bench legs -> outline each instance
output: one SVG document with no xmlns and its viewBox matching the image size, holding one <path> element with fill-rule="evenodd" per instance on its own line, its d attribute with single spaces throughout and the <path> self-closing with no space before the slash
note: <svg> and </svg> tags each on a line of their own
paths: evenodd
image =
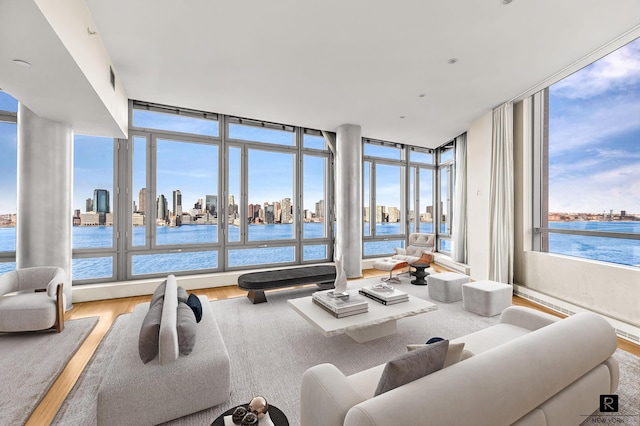
<svg viewBox="0 0 640 426">
<path fill-rule="evenodd" d="M 250 290 L 247 295 L 247 296 L 252 303 L 255 304 L 267 302 L 267 300 L 264 291 L 260 290 Z"/>
</svg>

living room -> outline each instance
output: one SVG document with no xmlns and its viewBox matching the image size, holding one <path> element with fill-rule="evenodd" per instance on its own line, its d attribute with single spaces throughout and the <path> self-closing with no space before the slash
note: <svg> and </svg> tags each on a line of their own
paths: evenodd
<svg viewBox="0 0 640 426">
<path fill-rule="evenodd" d="M 62 202 L 59 192 L 35 197 L 60 216 L 59 222 L 42 221 L 42 211 L 21 210 L 33 234 L 42 238 L 13 237 L 15 246 L 0 255 L 5 272 L 36 259 L 59 260 L 73 275 L 73 288 L 67 299 L 73 303 L 150 295 L 165 274 L 174 272 L 187 291 L 236 284 L 238 277 L 249 270 L 332 262 L 334 252 L 350 253 L 345 269 L 353 279 L 372 267 L 375 258 L 391 255 L 390 245 L 403 245 L 412 229 L 438 231 L 437 263 L 468 273 L 475 280 L 493 278 L 494 246 L 491 234 L 492 108 L 513 101 L 514 199 L 511 282 L 517 295 L 568 315 L 587 310 L 607 316 L 620 335 L 638 344 L 638 262 L 627 265 L 545 251 L 534 239 L 555 235 L 531 213 L 536 207 L 538 170 L 534 168 L 535 135 L 541 128 L 534 110 L 545 107 L 540 92 L 574 72 L 639 38 L 636 3 L 613 7 L 566 2 L 561 11 L 552 3 L 533 6 L 514 1 L 459 14 L 449 6 L 434 10 L 416 6 L 409 26 L 406 13 L 376 5 L 369 27 L 379 29 L 383 21 L 390 25 L 366 37 L 346 31 L 364 11 L 350 10 L 293 8 L 298 19 L 283 19 L 283 5 L 259 6 L 249 12 L 226 5 L 205 12 L 244 16 L 239 25 L 228 21 L 204 37 L 192 37 L 194 27 L 207 28 L 206 14 L 141 4 L 121 18 L 117 7 L 88 2 L 68 3 L 76 19 L 41 2 L 3 3 L 3 43 L 0 87 L 42 119 L 69 124 L 74 135 L 60 142 L 66 150 L 37 145 L 33 154 L 46 162 L 54 159 L 69 171 L 63 183 L 47 183 L 74 193 Z M 162 161 L 179 159 L 175 153 L 162 157 L 162 148 L 206 145 L 208 134 L 182 136 L 136 123 L 143 113 L 169 115 L 171 108 L 182 116 L 218 124 L 217 153 L 191 151 L 184 164 L 203 158 L 217 164 L 211 183 L 217 191 L 201 192 L 202 203 L 170 180 L 163 192 Z M 454 183 L 456 156 L 448 163 L 440 159 L 466 133 L 466 208 L 454 204 Z M 68 227 L 68 217 L 89 220 L 83 201 L 94 195 L 97 223 L 101 222 L 98 190 L 107 187 L 111 195 L 112 225 Z M 111 146 L 97 156 L 97 163 L 110 163 L 111 182 L 85 180 L 81 172 L 93 164 L 75 164 L 83 147 Z M 202 244 L 162 243 L 163 233 L 207 227 L 208 215 L 218 221 L 218 232 Z M 158 226 L 159 208 L 143 226 L 135 226 L 142 204 L 154 205 L 163 193 L 172 215 L 203 225 L 176 226 L 170 220 Z M 258 163 L 289 163 L 291 177 L 276 186 L 288 189 L 283 195 L 267 195 L 269 181 L 256 172 Z M 421 61 L 395 49 L 406 38 L 436 39 L 443 46 Z M 521 24 L 532 16 L 551 21 L 545 34 L 509 38 L 500 49 L 486 47 L 499 40 L 494 32 L 524 34 Z M 293 138 L 295 142 L 262 149 L 261 141 L 230 133 L 248 127 Z M 466 255 L 462 261 L 452 261 L 456 238 L 455 211 L 466 211 Z M 363 221 L 361 211 L 383 205 L 400 207 L 399 231 L 392 229 L 393 210 L 385 211 L 387 221 Z M 435 22 L 423 23 L 424 16 L 458 17 L 478 41 Z M 108 246 L 78 247 L 78 232 L 109 231 Z M 288 197 L 297 211 L 293 225 L 270 223 L 271 214 L 284 206 Z M 354 163 L 339 146 L 362 140 L 359 171 L 342 172 Z M 413 171 L 428 170 L 433 176 L 429 202 L 422 198 Z M 44 186 L 42 173 L 19 171 L 15 163 L 9 170 L 21 177 L 16 185 Z M 136 270 L 136 265 L 162 254 L 175 269 Z M 302 79 L 296 63 L 316 45 L 317 53 L 307 66 L 319 75 Z M 217 85 L 204 87 L 206 78 L 185 67 L 194 60 L 197 68 L 218 69 Z M 265 242 L 257 234 L 273 226 L 290 232 L 277 243 Z M 247 214 L 250 204 L 262 207 L 250 224 L 248 214 L 222 221 L 236 203 Z M 231 57 L 232 52 L 251 52 L 258 66 L 231 67 L 244 53 Z M 284 251 L 285 260 L 271 266 L 260 260 L 267 251 Z M 152 14 L 152 30 L 136 28 L 137 13 Z M 330 141 L 349 122 L 359 126 L 359 133 Z M 349 235 L 348 239 L 334 239 L 330 220 L 320 223 L 316 209 L 335 221 L 338 235 Z M 398 62 L 423 73 L 421 78 L 396 73 Z M 396 185 L 395 199 L 383 200 L 384 181 Z M 300 52 L 293 64 L 266 46 L 277 47 L 280 52 Z M 141 158 L 113 146 L 130 142 L 133 152 L 142 143 Z M 432 163 L 412 162 L 412 153 L 433 155 Z M 287 32 L 269 31 L 260 18 L 267 15 L 276 28 L 286 28 Z M 428 213 L 431 205 L 432 221 L 409 216 L 412 210 Z M 491 31 L 476 21 L 476 15 L 495 20 Z M 363 201 L 349 204 L 352 187 L 358 187 Z M 2 115 L 16 128 L 17 108 Z M 143 232 L 140 242 L 123 237 L 126 231 Z M 248 254 L 252 263 L 233 263 L 235 255 Z M 366 74 L 371 79 L 367 91 L 357 87 Z M 317 161 L 321 166 L 317 175 L 304 175 Z M 334 23 L 336 30 L 320 27 L 323 17 Z M 320 235 L 306 238 L 302 233 L 319 227 Z M 181 77 L 170 82 L 159 79 L 170 72 Z M 244 234 L 231 235 L 234 218 Z M 191 263 L 193 257 L 199 259 L 191 270 L 174 265 Z M 78 265 L 90 272 L 86 279 L 76 274 Z M 182 196 L 182 215 L 176 215 L 178 195 Z M 205 55 L 214 39 L 222 46 Z M 377 153 L 377 148 L 398 155 L 397 159 Z M 167 52 L 159 52 L 158 39 L 167 43 Z M 60 58 L 53 62 L 44 52 L 57 52 Z M 291 31 L 308 37 L 289 41 Z M 333 64 L 341 64 L 349 70 L 339 74 Z M 275 154 L 270 157 L 252 156 L 265 150 Z M 94 275 L 107 263 L 107 275 Z M 305 144 L 305 140 L 322 144 L 318 149 Z M 173 22 L 171 17 L 184 15 L 184 22 Z M 193 204 L 201 205 L 196 214 L 189 213 Z M 318 196 L 313 188 L 317 182 L 322 187 Z M 238 202 L 222 203 L 233 195 Z M 391 56 L 380 61 L 382 50 Z M 140 199 L 141 188 L 150 190 Z"/>
</svg>

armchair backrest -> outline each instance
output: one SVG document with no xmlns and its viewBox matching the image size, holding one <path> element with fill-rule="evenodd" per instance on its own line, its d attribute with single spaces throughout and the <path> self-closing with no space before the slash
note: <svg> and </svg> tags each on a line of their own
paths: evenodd
<svg viewBox="0 0 640 426">
<path fill-rule="evenodd" d="M 55 285 L 61 282 L 66 285 L 67 278 L 64 269 L 57 267 L 46 266 L 44 267 L 32 267 L 14 270 L 0 276 L 0 295 L 6 294 L 11 292 L 38 289 L 46 289 L 50 296 L 55 296 L 55 288 L 49 285 L 53 280 Z"/>
<path fill-rule="evenodd" d="M 433 251 L 435 248 L 435 234 L 421 233 L 410 233 L 408 242 L 409 246 L 416 246 L 421 248 L 424 250 L 429 250 Z"/>
</svg>

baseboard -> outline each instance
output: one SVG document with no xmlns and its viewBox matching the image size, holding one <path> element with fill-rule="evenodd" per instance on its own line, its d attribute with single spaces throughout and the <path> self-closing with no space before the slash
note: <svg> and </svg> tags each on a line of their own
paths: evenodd
<svg viewBox="0 0 640 426">
<path fill-rule="evenodd" d="M 446 268 L 466 275 L 470 275 L 470 268 L 468 265 L 456 262 L 451 260 L 450 256 L 445 255 L 440 253 L 434 253 L 434 262 Z"/>
<path fill-rule="evenodd" d="M 567 302 L 555 298 L 536 291 L 524 286 L 514 284 L 514 294 L 557 312 L 565 315 L 570 316 L 580 312 L 594 312 L 591 310 L 585 309 Z M 605 315 L 598 313 L 610 323 L 614 328 L 619 337 L 636 344 L 640 344 L 640 328 L 630 324 L 608 317 Z"/>
</svg>

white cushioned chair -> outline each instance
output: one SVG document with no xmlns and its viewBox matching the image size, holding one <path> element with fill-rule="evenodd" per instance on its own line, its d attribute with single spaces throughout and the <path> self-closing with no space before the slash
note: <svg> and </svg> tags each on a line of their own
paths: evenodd
<svg viewBox="0 0 640 426">
<path fill-rule="evenodd" d="M 68 281 L 67 275 L 63 268 L 46 266 L 19 269 L 0 276 L 0 332 L 21 332 L 54 329 L 58 332 L 64 331 L 64 286 Z"/>
<path fill-rule="evenodd" d="M 389 277 L 383 280 L 387 282 L 399 282 L 399 279 L 392 275 L 392 271 L 414 264 L 430 264 L 433 260 L 433 252 L 435 249 L 435 235 L 424 233 L 410 233 L 407 249 L 399 248 L 395 248 L 396 254 L 389 258 L 381 259 L 374 262 L 373 268 L 378 270 L 389 271 Z"/>
</svg>

